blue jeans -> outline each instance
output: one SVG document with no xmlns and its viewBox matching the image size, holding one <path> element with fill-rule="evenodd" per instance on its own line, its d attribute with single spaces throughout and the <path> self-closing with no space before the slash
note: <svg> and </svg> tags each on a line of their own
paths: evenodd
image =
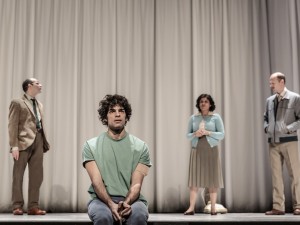
<svg viewBox="0 0 300 225">
<path fill-rule="evenodd" d="M 94 225 L 110 225 L 119 224 L 119 222 L 114 221 L 111 210 L 109 208 L 106 204 L 99 199 L 92 199 L 88 204 L 88 214 Z M 123 224 L 130 225 L 147 225 L 148 215 L 148 209 L 146 205 L 142 202 L 138 200 L 138 201 L 134 202 L 131 206 L 132 211 L 130 215 Z M 124 200 L 126 198 L 122 197 L 111 197 L 114 202 L 117 203 Z"/>
</svg>

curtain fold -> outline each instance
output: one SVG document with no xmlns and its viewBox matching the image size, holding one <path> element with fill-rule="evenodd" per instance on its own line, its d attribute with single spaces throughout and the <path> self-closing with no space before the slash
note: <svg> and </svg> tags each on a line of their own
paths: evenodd
<svg viewBox="0 0 300 225">
<path fill-rule="evenodd" d="M 89 196 L 87 192 L 90 180 L 81 162 L 81 153 L 84 142 L 106 130 L 99 120 L 97 112 L 99 101 L 107 94 L 118 93 L 127 97 L 133 108 L 133 115 L 126 128 L 131 133 L 145 141 L 149 146 L 153 166 L 144 181 L 142 193 L 148 198 L 150 212 L 183 212 L 189 205 L 189 191 L 187 184 L 189 157 L 191 146 L 186 136 L 188 117 L 196 112 L 195 100 L 202 93 L 210 93 L 216 102 L 216 111 L 223 119 L 225 127 L 225 138 L 220 144 L 225 188 L 219 191 L 218 202 L 226 206 L 230 212 L 262 212 L 270 208 L 272 203 L 272 190 L 267 141 L 263 129 L 263 115 L 265 108 L 265 99 L 271 94 L 268 81 L 270 73 L 280 71 L 287 75 L 287 89 L 300 93 L 299 60 L 300 0 L 251 0 L 245 1 L 231 0 L 32 0 L 0 0 L 0 98 L 5 110 L 0 110 L 0 141 L 2 148 L 0 155 L 3 162 L 0 167 L 0 179 L 4 182 L 0 187 L 0 212 L 10 212 L 12 173 L 13 160 L 9 152 L 7 127 L 8 121 L 8 109 L 11 99 L 22 96 L 21 82 L 28 77 L 36 77 L 44 86 L 38 98 L 45 106 L 45 128 L 52 149 L 44 155 L 44 181 L 42 185 L 40 198 L 41 206 L 51 212 L 85 212 Z M 290 182 L 285 168 L 286 209 L 291 210 Z M 202 211 L 204 206 L 200 189 L 197 201 L 197 211 Z M 24 177 L 24 196 L 26 201 L 28 176 L 27 171 Z"/>
</svg>

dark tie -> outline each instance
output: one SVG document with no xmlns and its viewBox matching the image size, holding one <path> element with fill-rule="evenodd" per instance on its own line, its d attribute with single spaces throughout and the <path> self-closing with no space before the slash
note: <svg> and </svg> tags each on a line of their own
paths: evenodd
<svg viewBox="0 0 300 225">
<path fill-rule="evenodd" d="M 36 126 L 37 130 L 41 129 L 41 125 L 38 117 L 36 105 L 36 99 L 31 99 L 33 103 L 33 108 L 36 120 Z"/>
<path fill-rule="evenodd" d="M 275 121 L 276 119 L 277 111 L 279 102 L 278 99 L 278 97 L 276 96 L 273 101 L 274 101 L 274 111 Z"/>
</svg>

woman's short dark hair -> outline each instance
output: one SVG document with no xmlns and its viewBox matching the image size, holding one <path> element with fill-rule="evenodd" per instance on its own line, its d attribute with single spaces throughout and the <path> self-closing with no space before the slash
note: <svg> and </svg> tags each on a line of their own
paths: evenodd
<svg viewBox="0 0 300 225">
<path fill-rule="evenodd" d="M 197 98 L 196 103 L 196 107 L 200 113 L 201 111 L 201 110 L 199 106 L 200 100 L 203 98 L 207 98 L 210 103 L 210 106 L 209 111 L 211 111 L 211 112 L 215 110 L 216 107 L 213 99 L 211 96 L 212 95 L 206 94 L 202 94 Z"/>
<path fill-rule="evenodd" d="M 124 108 L 126 116 L 126 120 L 125 124 L 129 121 L 132 114 L 132 111 L 131 106 L 126 98 L 123 96 L 115 94 L 116 95 L 107 95 L 99 102 L 99 106 L 98 110 L 97 110 L 99 114 L 99 118 L 101 121 L 103 125 L 108 125 L 107 116 L 109 110 L 117 105 Z"/>
</svg>

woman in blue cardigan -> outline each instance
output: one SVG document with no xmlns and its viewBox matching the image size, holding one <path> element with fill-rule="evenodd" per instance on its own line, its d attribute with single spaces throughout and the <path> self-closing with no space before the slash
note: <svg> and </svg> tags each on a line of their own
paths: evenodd
<svg viewBox="0 0 300 225">
<path fill-rule="evenodd" d="M 217 214 L 215 206 L 217 197 L 218 188 L 224 188 L 223 181 L 220 155 L 217 144 L 224 138 L 224 127 L 222 119 L 219 114 L 212 112 L 216 109 L 215 104 L 212 98 L 209 94 L 201 94 L 196 101 L 196 106 L 199 112 L 199 113 L 192 115 L 189 120 L 187 137 L 191 140 L 192 148 L 190 158 L 188 183 L 190 190 L 190 205 L 184 215 L 194 215 L 196 200 L 199 188 L 208 188 L 210 196 L 211 206 L 211 215 L 215 215 Z"/>
</svg>

